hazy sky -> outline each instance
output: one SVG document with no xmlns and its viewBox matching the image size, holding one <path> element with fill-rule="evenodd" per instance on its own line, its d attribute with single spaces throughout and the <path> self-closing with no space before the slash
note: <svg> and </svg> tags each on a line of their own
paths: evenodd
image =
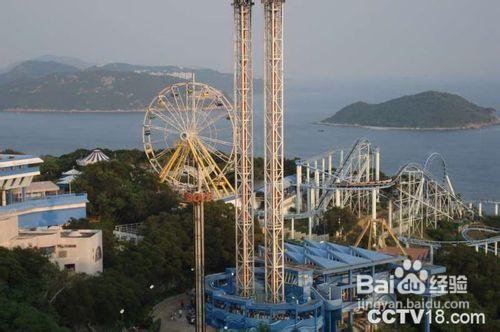
<svg viewBox="0 0 500 332">
<path fill-rule="evenodd" d="M 286 70 L 289 77 L 401 76 L 500 75 L 500 0 L 286 0 Z M 232 0 L 0 0 L 0 67 L 22 60 L 46 54 L 73 56 L 96 63 L 119 62 L 162 65 L 171 64 L 204 66 L 226 71 L 232 69 Z M 255 0 L 256 59 L 262 58 L 262 6 L 259 0 Z M 257 70 L 261 71 L 261 61 L 257 61 Z"/>
</svg>

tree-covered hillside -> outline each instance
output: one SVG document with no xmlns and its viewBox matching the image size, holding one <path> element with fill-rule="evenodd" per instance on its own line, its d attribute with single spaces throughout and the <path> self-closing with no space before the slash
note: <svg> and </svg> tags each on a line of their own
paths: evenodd
<svg viewBox="0 0 500 332">
<path fill-rule="evenodd" d="M 210 69 L 197 69 L 174 66 L 145 66 L 122 63 L 114 63 L 82 69 L 72 66 L 51 61 L 25 61 L 12 68 L 9 72 L 0 75 L 0 110 L 18 109 L 39 110 L 136 110 L 146 108 L 156 94 L 170 84 L 186 81 L 190 77 L 183 74 L 195 73 L 196 81 L 211 85 L 220 90 L 228 96 L 232 96 L 233 84 L 233 75 L 229 73 L 223 73 Z M 261 80 L 256 80 L 256 91 L 260 91 Z"/>
<path fill-rule="evenodd" d="M 471 128 L 494 124 L 500 122 L 494 109 L 481 107 L 472 103 L 461 97 L 453 94 L 433 91 L 427 91 L 419 94 L 402 97 L 378 104 L 370 104 L 363 102 L 358 102 L 345 107 L 331 117 L 321 121 L 327 124 L 349 125 L 383 127 L 408 128 L 430 129 L 443 128 Z"/>
<path fill-rule="evenodd" d="M 72 73 L 54 73 L 47 76 L 28 81 L 14 82 L 0 85 L 0 109 L 11 109 L 15 108 L 30 109 L 71 110 L 130 110 L 145 109 L 157 91 L 162 90 L 166 85 L 178 82 L 182 80 L 167 76 L 154 76 L 130 72 L 96 71 L 92 70 Z"/>
</svg>

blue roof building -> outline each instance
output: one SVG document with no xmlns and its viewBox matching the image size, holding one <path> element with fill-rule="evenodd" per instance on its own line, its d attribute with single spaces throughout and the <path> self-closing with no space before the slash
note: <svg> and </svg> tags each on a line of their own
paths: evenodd
<svg viewBox="0 0 500 332">
<path fill-rule="evenodd" d="M 32 183 L 34 177 L 40 174 L 40 165 L 44 162 L 40 158 L 28 155 L 22 155 L 0 154 L 0 215 L 11 215 L 17 216 L 20 228 L 32 228 L 65 224 L 72 218 L 78 219 L 86 217 L 86 208 L 87 198 L 86 194 L 61 195 L 53 194 L 53 191 L 49 194 L 42 193 L 37 197 L 26 195 L 26 190 Z"/>
<path fill-rule="evenodd" d="M 360 309 L 358 305 L 360 301 L 375 303 L 382 301 L 396 301 L 396 294 L 371 294 L 365 295 L 357 294 L 357 275 L 369 275 L 375 280 L 389 280 L 394 269 L 403 263 L 405 256 L 391 255 L 352 246 L 346 246 L 328 242 L 320 242 L 307 240 L 300 244 L 285 243 L 285 286 L 286 302 L 278 304 L 266 303 L 264 299 L 264 272 L 262 256 L 264 248 L 259 246 L 255 264 L 256 294 L 254 298 L 243 298 L 235 294 L 235 282 L 234 269 L 228 269 L 223 273 L 205 277 L 206 323 L 217 329 L 240 330 L 244 329 L 257 331 L 260 326 L 265 325 L 272 331 L 336 331 L 353 323 L 354 312 Z M 429 274 L 444 273 L 444 267 L 428 266 Z"/>
</svg>

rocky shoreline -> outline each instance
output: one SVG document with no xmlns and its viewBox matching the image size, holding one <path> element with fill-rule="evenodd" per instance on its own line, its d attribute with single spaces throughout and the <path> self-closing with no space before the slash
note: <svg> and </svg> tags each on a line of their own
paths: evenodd
<svg viewBox="0 0 500 332">
<path fill-rule="evenodd" d="M 459 127 L 447 127 L 439 128 L 441 127 L 430 128 L 408 127 L 384 127 L 364 125 L 354 124 L 343 124 L 321 121 L 313 123 L 319 125 L 324 125 L 336 127 L 349 127 L 369 129 L 376 130 L 395 130 L 418 131 L 448 131 L 467 130 L 471 130 L 480 129 L 488 127 L 496 126 L 500 125 L 500 118 L 497 118 L 497 120 L 492 122 L 477 124 L 469 124 L 465 126 Z"/>
</svg>

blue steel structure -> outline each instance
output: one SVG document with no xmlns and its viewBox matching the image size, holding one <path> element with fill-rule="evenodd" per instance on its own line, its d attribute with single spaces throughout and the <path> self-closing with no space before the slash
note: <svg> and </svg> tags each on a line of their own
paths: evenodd
<svg viewBox="0 0 500 332">
<path fill-rule="evenodd" d="M 259 248 L 256 260 L 256 296 L 252 298 L 243 298 L 236 295 L 234 269 L 228 269 L 223 273 L 207 276 L 205 280 L 206 324 L 218 329 L 256 330 L 262 325 L 269 327 L 271 331 L 336 331 L 341 323 L 352 324 L 353 318 L 353 311 L 357 306 L 359 300 L 370 301 L 393 301 L 397 298 L 394 293 L 378 297 L 374 295 L 361 297 L 356 294 L 356 278 L 357 274 L 370 275 L 376 280 L 389 278 L 393 269 L 403 261 L 405 257 L 389 255 L 356 247 L 339 245 L 334 243 L 306 240 L 301 245 L 285 242 L 285 292 L 286 302 L 277 304 L 266 303 L 263 292 L 264 273 L 262 256 L 263 248 Z"/>
</svg>

